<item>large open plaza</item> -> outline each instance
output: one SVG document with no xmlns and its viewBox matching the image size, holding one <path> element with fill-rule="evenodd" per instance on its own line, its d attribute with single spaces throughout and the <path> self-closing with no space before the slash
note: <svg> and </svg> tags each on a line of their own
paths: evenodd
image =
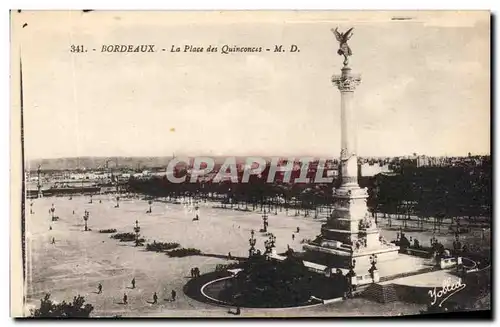
<svg viewBox="0 0 500 327">
<path fill-rule="evenodd" d="M 90 196 L 54 197 L 35 199 L 32 206 L 33 214 L 27 214 L 26 233 L 27 265 L 27 308 L 33 308 L 47 292 L 54 301 L 70 300 L 79 294 L 95 307 L 94 315 L 99 316 L 155 316 L 227 316 L 227 307 L 198 302 L 183 294 L 182 288 L 190 278 L 190 269 L 197 266 L 202 273 L 213 272 L 218 264 L 229 264 L 227 256 L 248 257 L 248 240 L 252 230 L 256 230 L 257 248 L 263 249 L 266 238 L 258 231 L 262 226 L 262 215 L 259 211 L 247 212 L 213 207 L 221 204 L 210 202 L 200 203 L 199 221 L 192 221 L 195 215 L 192 206 L 153 201 L 151 213 L 146 213 L 149 208 L 148 201 L 138 197 L 120 198 L 120 207 L 116 208 L 116 198 L 111 195 L 94 195 L 90 204 Z M 342 302 L 298 308 L 280 309 L 244 309 L 241 315 L 316 315 L 389 315 L 418 313 L 425 305 L 397 302 L 383 304 L 357 298 Z M 306 218 L 277 210 L 277 215 L 269 214 L 269 229 L 276 237 L 276 248 L 278 253 L 285 251 L 288 246 L 297 251 L 301 251 L 303 239 L 313 239 L 318 233 L 319 227 L 324 219 Z M 147 252 L 144 246 L 135 247 L 134 242 L 123 242 L 110 238 L 110 234 L 98 232 L 104 229 L 115 229 L 119 232 L 133 232 L 136 219 L 141 229 L 140 233 L 147 243 L 158 242 L 178 242 L 182 248 L 199 248 L 203 254 L 181 258 L 172 258 L 163 253 Z M 390 230 L 381 229 L 381 233 L 388 239 L 394 239 L 397 232 L 394 228 Z M 422 284 L 441 283 L 442 275 L 438 278 L 426 277 Z M 84 210 L 89 212 L 88 227 L 90 231 L 84 232 Z M 430 238 L 432 233 L 414 232 L 415 237 Z M 436 236 L 445 241 L 452 240 L 452 235 L 443 234 Z M 159 304 L 151 304 L 154 291 L 158 294 Z M 169 301 L 172 289 L 178 294 L 175 302 Z M 131 289 L 131 281 L 135 277 L 137 288 Z M 124 292 L 128 297 L 128 304 L 122 304 Z M 98 283 L 102 283 L 102 294 L 97 294 Z M 52 221 L 51 207 L 58 220 Z M 301 232 L 295 234 L 297 226 Z"/>
</svg>

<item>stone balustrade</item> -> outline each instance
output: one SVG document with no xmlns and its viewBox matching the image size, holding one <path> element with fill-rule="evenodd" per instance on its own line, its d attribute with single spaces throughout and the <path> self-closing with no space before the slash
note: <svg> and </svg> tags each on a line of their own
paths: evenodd
<svg viewBox="0 0 500 327">
<path fill-rule="evenodd" d="M 359 285 L 364 285 L 372 283 L 376 283 L 380 281 L 380 278 L 378 270 L 373 271 L 373 278 L 371 274 L 360 275 L 351 277 L 351 281 L 352 285 L 361 286 Z"/>
</svg>

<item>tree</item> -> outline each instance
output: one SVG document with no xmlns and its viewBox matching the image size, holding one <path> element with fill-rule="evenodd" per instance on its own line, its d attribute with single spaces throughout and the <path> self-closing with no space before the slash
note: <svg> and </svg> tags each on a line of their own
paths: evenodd
<svg viewBox="0 0 500 327">
<path fill-rule="evenodd" d="M 279 307 L 300 305 L 308 301 L 311 295 L 312 290 L 308 277 L 310 273 L 301 260 L 290 254 L 284 261 L 280 262 L 272 260 L 266 260 L 265 256 L 259 255 L 253 256 L 243 264 L 243 270 L 237 276 L 235 280 L 235 286 L 232 292 L 238 295 L 236 304 L 244 305 L 248 305 L 252 307 Z"/>
<path fill-rule="evenodd" d="M 72 302 L 68 302 L 64 301 L 61 303 L 54 303 L 50 298 L 50 293 L 47 293 L 41 301 L 40 307 L 31 311 L 31 317 L 36 318 L 52 318 L 56 317 L 69 318 L 88 318 L 90 314 L 95 308 L 90 304 L 85 304 L 85 298 L 79 295 L 74 297 Z"/>
</svg>

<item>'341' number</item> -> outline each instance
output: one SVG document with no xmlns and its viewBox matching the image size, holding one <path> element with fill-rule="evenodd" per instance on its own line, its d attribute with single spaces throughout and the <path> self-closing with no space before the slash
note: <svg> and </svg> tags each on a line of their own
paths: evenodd
<svg viewBox="0 0 500 327">
<path fill-rule="evenodd" d="M 86 52 L 86 50 L 85 50 L 83 45 L 71 45 L 70 50 L 71 53 L 75 53 Z"/>
</svg>

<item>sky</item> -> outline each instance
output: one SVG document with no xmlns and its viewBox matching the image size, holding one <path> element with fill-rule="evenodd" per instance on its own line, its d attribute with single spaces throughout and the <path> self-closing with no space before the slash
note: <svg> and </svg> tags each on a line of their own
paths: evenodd
<svg viewBox="0 0 500 327">
<path fill-rule="evenodd" d="M 140 12 L 29 12 L 13 13 L 12 24 L 13 67 L 17 68 L 18 48 L 22 56 L 25 136 L 25 155 L 27 159 L 87 156 L 154 156 L 189 155 L 337 156 L 340 152 L 340 92 L 331 84 L 331 75 L 340 73 L 342 58 L 336 54 L 338 44 L 330 29 L 338 26 L 341 31 L 354 26 L 354 34 L 349 44 L 353 52 L 350 62 L 353 72 L 362 74 L 362 81 L 353 95 L 357 121 L 358 154 L 362 156 L 392 156 L 416 153 L 436 156 L 447 155 L 490 154 L 490 18 L 488 12 L 454 12 L 360 13 L 338 12 L 245 14 Z M 171 45 L 203 47 L 229 45 L 271 48 L 271 52 L 253 53 L 170 53 Z M 102 45 L 154 44 L 156 48 L 168 50 L 152 53 L 100 53 Z M 273 53 L 276 43 L 288 49 L 291 44 L 297 45 L 301 52 Z M 70 53 L 71 44 L 84 46 L 88 53 Z M 391 20 L 393 16 L 413 18 L 409 20 Z"/>
</svg>

